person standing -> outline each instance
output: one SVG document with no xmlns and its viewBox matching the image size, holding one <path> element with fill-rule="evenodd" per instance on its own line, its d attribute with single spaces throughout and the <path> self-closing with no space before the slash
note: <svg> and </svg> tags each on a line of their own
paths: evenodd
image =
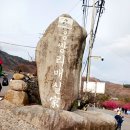
<svg viewBox="0 0 130 130">
<path fill-rule="evenodd" d="M 127 108 L 125 108 L 124 112 L 125 110 L 125 114 L 127 114 Z"/>
<path fill-rule="evenodd" d="M 0 91 L 1 93 L 2 86 L 0 81 Z"/>
<path fill-rule="evenodd" d="M 123 118 L 125 117 L 121 116 L 121 111 L 117 111 L 117 116 L 116 114 L 115 118 L 117 122 L 117 125 L 116 130 L 121 130 L 122 122 L 123 124 Z"/>
<path fill-rule="evenodd" d="M 0 63 L 0 76 L 3 76 L 2 71 L 2 65 Z"/>
<path fill-rule="evenodd" d="M 5 75 L 3 73 L 3 69 L 2 66 L 3 62 L 0 58 L 0 77 Z"/>
<path fill-rule="evenodd" d="M 2 83 L 2 86 L 8 86 L 9 82 L 8 83 L 8 78 L 4 75 Z"/>
</svg>

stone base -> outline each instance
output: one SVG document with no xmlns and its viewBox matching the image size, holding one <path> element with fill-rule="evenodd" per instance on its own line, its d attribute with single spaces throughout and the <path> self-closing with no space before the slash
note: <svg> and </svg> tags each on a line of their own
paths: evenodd
<svg viewBox="0 0 130 130">
<path fill-rule="evenodd" d="M 16 107 L 4 101 L 0 101 L 0 130 L 115 130 L 115 125 L 116 123 L 113 117 L 107 114 L 96 112 L 79 111 L 71 112 L 62 110 L 58 111 L 57 111 L 50 109 L 41 107 L 43 106 L 36 105 L 30 106 Z"/>
</svg>

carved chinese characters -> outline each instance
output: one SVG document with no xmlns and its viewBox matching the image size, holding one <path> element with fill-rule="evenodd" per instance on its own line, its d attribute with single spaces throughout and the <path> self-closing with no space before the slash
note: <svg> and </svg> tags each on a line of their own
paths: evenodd
<svg viewBox="0 0 130 130">
<path fill-rule="evenodd" d="M 63 15 L 58 18 L 49 26 L 44 35 L 41 39 L 37 46 L 36 54 L 36 58 L 38 77 L 40 94 L 42 105 L 45 107 L 56 109 L 66 109 L 66 111 L 70 107 L 72 102 L 78 97 L 78 92 L 80 73 L 82 58 L 83 51 L 84 49 L 83 45 L 84 46 L 83 42 L 86 36 L 86 35 L 83 30 L 70 16 L 66 15 Z"/>
<path fill-rule="evenodd" d="M 59 17 L 58 26 L 59 34 L 58 34 L 60 38 L 59 39 L 58 45 L 57 45 L 59 53 L 56 57 L 56 64 L 57 68 L 54 71 L 54 75 L 56 78 L 56 80 L 53 86 L 52 87 L 55 93 L 56 94 L 52 97 L 50 97 L 51 104 L 50 108 L 51 107 L 55 109 L 60 107 L 61 101 L 60 103 L 61 99 L 61 95 L 60 90 L 61 92 L 61 86 L 63 74 L 64 69 L 63 68 L 65 57 L 65 49 L 67 49 L 66 44 L 67 44 L 67 40 L 68 32 L 71 31 L 73 23 L 73 20 L 69 18 L 63 17 Z"/>
</svg>

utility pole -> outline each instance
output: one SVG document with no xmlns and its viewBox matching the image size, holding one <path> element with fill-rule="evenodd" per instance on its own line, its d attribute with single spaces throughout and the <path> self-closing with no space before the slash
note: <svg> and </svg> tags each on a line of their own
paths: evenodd
<svg viewBox="0 0 130 130">
<path fill-rule="evenodd" d="M 83 8 L 83 26 L 85 30 L 86 28 L 86 20 L 87 22 L 86 14 L 87 0 L 83 0 L 82 6 Z M 83 90 L 81 83 L 82 85 L 82 74 L 80 70 L 80 80 L 79 85 L 78 98 L 78 106 L 80 106 L 80 102 L 81 94 L 82 88 Z M 86 40 L 85 38 L 84 43 L 86 46 Z"/>
<path fill-rule="evenodd" d="M 83 10 L 83 26 L 85 30 L 86 28 L 86 18 L 87 20 L 86 15 L 86 10 L 87 6 L 86 8 L 87 4 L 87 0 L 83 0 L 83 6 L 82 4 Z"/>
<path fill-rule="evenodd" d="M 90 73 L 91 59 L 92 51 L 94 39 L 94 32 L 93 31 L 94 27 L 94 23 L 96 15 L 96 9 L 95 4 L 95 0 L 93 0 L 93 7 L 92 11 L 91 24 L 90 36 L 89 45 L 89 49 L 87 61 L 88 61 L 87 64 L 88 62 L 87 68 L 87 72 L 86 79 L 87 77 L 86 81 L 88 84 L 90 77 Z"/>
</svg>

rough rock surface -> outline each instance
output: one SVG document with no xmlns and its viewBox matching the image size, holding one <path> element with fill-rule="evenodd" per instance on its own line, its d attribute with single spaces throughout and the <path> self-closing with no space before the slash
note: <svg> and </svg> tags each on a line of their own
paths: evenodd
<svg viewBox="0 0 130 130">
<path fill-rule="evenodd" d="M 85 45 L 84 42 L 85 39 L 87 34 L 86 33 L 80 25 L 68 15 L 63 15 L 59 17 L 49 26 L 44 35 L 39 42 L 37 46 L 36 53 L 36 60 L 37 66 L 38 78 L 40 93 L 41 100 L 43 107 L 57 109 L 57 110 L 61 109 L 68 110 L 70 107 L 72 103 L 78 96 L 79 84 L 80 78 L 80 74 L 82 59 L 83 54 Z"/>
<path fill-rule="evenodd" d="M 115 125 L 116 127 L 115 123 L 116 124 L 115 120 L 112 115 L 111 117 L 110 115 L 99 112 L 93 111 L 86 111 L 88 112 L 79 110 L 77 111 L 73 112 L 87 119 L 90 123 L 90 130 L 115 130 Z"/>
<path fill-rule="evenodd" d="M 11 104 L 6 101 L 0 101 L 0 130 L 115 130 L 115 121 L 113 117 L 112 119 L 112 116 L 105 114 L 97 112 L 94 113 L 85 111 L 80 111 L 70 112 L 63 110 L 56 110 L 45 108 L 44 108 L 41 106 L 37 105 L 29 106 L 17 107 L 12 104 Z"/>
<path fill-rule="evenodd" d="M 9 89 L 6 93 L 4 97 L 5 100 L 7 100 L 12 103 L 16 105 L 24 105 L 28 104 L 28 96 L 26 92 L 22 91 L 16 91 Z"/>
<path fill-rule="evenodd" d="M 9 82 L 9 85 L 10 89 L 17 91 L 26 91 L 27 89 L 27 85 L 24 81 L 20 80 L 13 80 Z"/>
<path fill-rule="evenodd" d="M 27 85 L 27 91 L 26 91 L 28 95 L 29 100 L 29 104 L 36 104 L 41 105 L 41 101 L 39 91 L 38 81 L 37 77 L 32 77 L 34 78 L 30 78 L 30 80 L 26 81 Z"/>
<path fill-rule="evenodd" d="M 7 91 L 4 96 L 4 99 L 7 100 L 12 103 L 16 105 L 21 105 L 19 106 L 24 105 L 28 104 L 28 96 L 26 92 L 25 92 L 27 89 L 27 85 L 24 81 L 20 80 L 14 80 L 10 81 L 9 85 L 9 89 Z"/>
<path fill-rule="evenodd" d="M 32 124 L 31 124 L 28 122 L 27 122 L 15 115 L 14 115 L 12 111 L 16 106 L 5 100 L 1 101 L 0 102 L 0 130 L 40 130 Z"/>
<path fill-rule="evenodd" d="M 19 73 L 15 73 L 13 76 L 14 79 L 17 80 L 22 80 L 24 77 L 24 75 Z"/>
</svg>

